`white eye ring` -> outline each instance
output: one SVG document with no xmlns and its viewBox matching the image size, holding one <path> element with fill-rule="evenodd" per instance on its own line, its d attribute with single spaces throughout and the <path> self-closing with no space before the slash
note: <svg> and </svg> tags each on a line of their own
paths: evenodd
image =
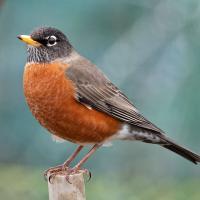
<svg viewBox="0 0 200 200">
<path fill-rule="evenodd" d="M 50 46 L 48 47 L 53 46 L 57 44 L 57 40 L 56 36 L 52 35 L 52 36 L 47 37 L 47 46 Z"/>
</svg>

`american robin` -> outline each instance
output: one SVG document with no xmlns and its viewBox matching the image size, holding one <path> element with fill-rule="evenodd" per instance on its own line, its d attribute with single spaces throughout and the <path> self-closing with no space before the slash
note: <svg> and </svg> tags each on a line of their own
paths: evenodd
<svg viewBox="0 0 200 200">
<path fill-rule="evenodd" d="M 27 49 L 28 55 L 27 62 L 25 66 L 23 82 L 26 100 L 32 113 L 39 122 L 54 135 L 61 138 L 80 145 L 76 150 L 64 164 L 48 170 L 51 174 L 60 173 L 68 169 L 69 165 L 86 144 L 93 144 L 93 146 L 86 156 L 70 171 L 75 173 L 99 147 L 106 142 L 114 140 L 136 140 L 148 143 L 157 144 L 176 153 L 192 162 L 196 164 L 200 161 L 200 156 L 177 144 L 163 133 L 164 132 L 152 123 L 142 116 L 132 103 L 128 99 L 97 67 L 83 56 L 79 55 L 62 32 L 54 28 L 48 27 L 43 27 L 35 30 L 29 35 L 21 35 L 17 37 L 28 45 Z"/>
</svg>

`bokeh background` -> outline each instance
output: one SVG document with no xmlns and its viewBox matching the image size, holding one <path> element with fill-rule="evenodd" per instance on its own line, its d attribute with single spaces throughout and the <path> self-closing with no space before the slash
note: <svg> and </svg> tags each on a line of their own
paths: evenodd
<svg viewBox="0 0 200 200">
<path fill-rule="evenodd" d="M 9 200 L 13 199 L 18 200 L 48 199 L 47 185 L 42 176 L 44 169 L 62 163 L 76 147 L 69 142 L 61 143 L 56 143 L 52 141 L 51 137 L 46 130 L 42 128 L 32 116 L 24 99 L 22 83 L 23 69 L 26 59 L 26 46 L 16 39 L 17 34 L 28 34 L 35 28 L 43 25 L 56 27 L 62 30 L 68 37 L 76 49 L 82 54 L 90 59 L 100 67 L 114 83 L 118 85 L 144 115 L 164 130 L 170 136 L 195 151 L 200 153 L 200 88 L 200 0 L 194 0 L 100 0 L 75 0 L 44 1 L 30 0 L 0 0 L 0 199 Z M 85 166 L 92 171 L 93 178 L 86 186 L 87 200 L 118 200 L 122 199 L 131 200 L 153 199 L 158 200 L 200 200 L 200 168 L 172 153 L 157 146 L 133 142 L 114 142 L 112 147 L 100 149 L 88 162 Z M 87 148 L 78 159 L 86 153 Z"/>
</svg>

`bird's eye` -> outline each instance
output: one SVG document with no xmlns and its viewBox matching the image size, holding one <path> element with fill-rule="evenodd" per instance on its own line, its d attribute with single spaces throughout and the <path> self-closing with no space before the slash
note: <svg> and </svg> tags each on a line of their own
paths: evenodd
<svg viewBox="0 0 200 200">
<path fill-rule="evenodd" d="M 57 39 L 53 34 L 51 37 L 50 35 L 47 39 L 47 46 L 53 46 L 57 44 Z"/>
</svg>

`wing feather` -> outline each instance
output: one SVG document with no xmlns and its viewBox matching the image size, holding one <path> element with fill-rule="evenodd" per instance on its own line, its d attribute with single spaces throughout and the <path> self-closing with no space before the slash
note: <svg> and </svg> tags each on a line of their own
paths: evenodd
<svg viewBox="0 0 200 200">
<path fill-rule="evenodd" d="M 135 107 L 121 91 L 112 83 L 110 81 L 100 70 L 96 68 L 97 67 L 87 60 L 82 60 L 82 62 L 73 63 L 66 71 L 66 75 L 75 85 L 76 90 L 77 94 L 76 95 L 76 99 L 81 103 L 88 106 L 106 113 L 120 120 L 136 126 L 140 128 L 151 130 L 157 133 L 162 133 L 164 132 L 142 116 Z"/>
</svg>

